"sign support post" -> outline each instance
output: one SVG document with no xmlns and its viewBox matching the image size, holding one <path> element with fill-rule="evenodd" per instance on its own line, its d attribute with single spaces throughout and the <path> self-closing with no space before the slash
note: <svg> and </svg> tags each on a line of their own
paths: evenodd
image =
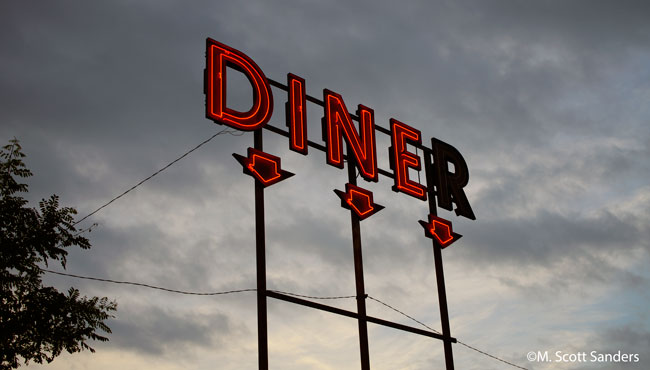
<svg viewBox="0 0 650 370">
<path fill-rule="evenodd" d="M 260 370 L 268 370 L 268 346 L 267 323 L 267 306 L 266 283 L 265 237 L 264 197 L 264 185 L 259 181 L 255 181 L 255 218 L 256 240 L 257 290 L 257 310 L 258 332 L 258 358 Z M 261 151 L 263 150 L 262 130 L 258 130 L 254 132 L 254 148 Z"/>
<path fill-rule="evenodd" d="M 366 305 L 366 298 L 362 258 L 360 223 L 359 217 L 350 209 L 352 231 L 355 279 L 359 334 L 361 365 L 361 370 L 370 370 L 369 353 Z M 348 150 L 347 162 L 348 170 L 348 180 L 351 185 L 357 185 L 355 166 L 350 150 Z"/>
<path fill-rule="evenodd" d="M 268 326 L 267 297 L 273 298 L 357 319 L 358 323 L 361 370 L 370 370 L 367 322 L 443 340 L 446 370 L 454 370 L 452 346 L 457 340 L 451 337 L 441 250 L 463 236 L 452 231 L 452 222 L 437 216 L 437 203 L 443 208 L 452 211 L 454 203 L 456 215 L 476 220 L 463 189 L 468 184 L 469 174 L 467 165 L 460 152 L 452 146 L 435 138 L 431 138 L 431 149 L 422 144 L 420 131 L 394 119 L 390 119 L 390 129 L 374 124 L 374 110 L 359 104 L 356 115 L 349 113 L 341 96 L 327 89 L 323 89 L 323 100 L 305 94 L 304 79 L 288 73 L 287 85 L 268 79 L 254 61 L 240 51 L 209 38 L 206 41 L 206 68 L 204 72 L 204 92 L 206 96 L 206 118 L 242 131 L 254 131 L 254 147 L 249 147 L 245 156 L 233 152 L 233 157 L 241 164 L 243 172 L 255 179 L 255 213 L 258 349 L 259 370 L 268 370 Z M 343 170 L 347 159 L 348 181 L 345 185 L 345 191 L 334 189 L 334 193 L 340 198 L 342 207 L 350 210 L 357 306 L 357 312 L 344 310 L 267 289 L 265 237 L 264 188 L 295 175 L 281 168 L 281 158 L 263 151 L 263 128 L 289 138 L 289 149 L 307 156 L 308 146 L 326 153 L 326 163 Z M 357 170 L 366 181 L 377 182 L 379 175 L 394 179 L 393 191 L 403 193 L 428 202 L 429 210 L 428 221 L 420 220 L 425 236 L 432 239 L 434 260 L 442 333 L 427 331 L 369 316 L 366 311 L 366 297 L 363 269 L 360 222 L 381 210 L 384 206 L 374 203 L 372 191 L 357 186 Z M 247 112 L 231 109 L 227 103 L 227 74 L 229 70 L 243 73 L 253 87 L 253 104 Z M 307 137 L 306 114 L 307 101 L 319 105 L 325 109 L 322 120 L 324 145 L 310 141 Z M 287 130 L 268 124 L 273 111 L 273 96 L 271 86 L 284 90 L 289 94 L 285 107 Z M 390 136 L 389 159 L 392 172 L 378 167 L 375 132 Z M 420 184 L 421 163 L 418 150 L 422 150 L 427 184 Z M 409 179 L 409 170 L 418 170 L 418 183 Z M 347 156 L 343 154 L 343 139 L 347 142 Z M 415 147 L 415 153 L 410 151 L 408 145 Z"/>
<path fill-rule="evenodd" d="M 445 358 L 446 370 L 454 370 L 453 356 L 449 320 L 445 283 L 441 250 L 441 245 L 434 239 L 432 240 L 433 246 L 433 250 L 437 287 L 440 314 Z M 434 175 L 431 156 L 431 153 L 424 151 L 424 157 L 425 171 L 427 180 L 427 184 L 434 184 Z M 436 193 L 433 186 L 428 186 L 428 195 L 429 211 L 431 215 L 437 216 Z"/>
</svg>

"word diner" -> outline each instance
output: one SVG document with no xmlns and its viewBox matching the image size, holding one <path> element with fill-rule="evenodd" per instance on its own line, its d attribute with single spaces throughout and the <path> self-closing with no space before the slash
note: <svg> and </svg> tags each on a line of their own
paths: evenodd
<svg viewBox="0 0 650 370">
<path fill-rule="evenodd" d="M 380 129 L 390 135 L 389 157 L 391 172 L 383 171 L 393 178 L 393 190 L 424 201 L 429 197 L 435 197 L 438 206 L 451 211 L 455 205 L 455 214 L 474 220 L 475 216 L 463 189 L 468 184 L 469 174 L 467 165 L 461 154 L 452 146 L 435 138 L 431 138 L 431 149 L 422 145 L 422 136 L 420 131 L 392 117 L 389 121 L 390 130 Z M 218 123 L 243 131 L 255 131 L 266 127 L 273 114 L 273 95 L 269 81 L 258 65 L 248 56 L 242 52 L 208 37 L 207 42 L 205 75 L 206 117 Z M 350 114 L 342 95 L 325 88 L 321 104 L 324 109 L 322 119 L 322 135 L 327 164 L 341 169 L 345 167 L 344 142 L 349 163 L 353 163 L 366 181 L 377 182 L 380 171 L 377 162 L 376 126 L 374 116 L 374 110 L 361 104 L 357 105 L 356 115 Z M 285 108 L 285 118 L 288 129 L 289 149 L 306 156 L 309 152 L 310 142 L 308 138 L 305 79 L 288 72 L 286 86 L 281 86 L 287 93 Z M 260 151 L 249 151 L 249 158 L 235 155 L 244 167 L 244 171 L 254 176 L 258 181 L 265 182 L 264 172 L 270 172 L 268 177 L 274 183 L 293 174 L 280 169 L 280 159 Z M 244 112 L 228 107 L 227 92 L 228 70 L 239 72 L 246 76 L 253 90 L 253 101 L 250 109 Z M 427 175 L 426 185 L 409 178 L 409 168 L 421 172 L 423 165 L 422 156 L 407 149 L 408 144 L 423 148 L 422 154 L 429 157 L 432 173 Z M 261 170 L 254 168 L 255 163 L 273 163 L 274 169 Z M 352 184 L 358 194 L 373 193 Z M 354 197 L 350 194 L 348 202 L 352 210 L 359 209 L 352 202 Z M 453 165 L 453 173 L 449 168 Z"/>
</svg>

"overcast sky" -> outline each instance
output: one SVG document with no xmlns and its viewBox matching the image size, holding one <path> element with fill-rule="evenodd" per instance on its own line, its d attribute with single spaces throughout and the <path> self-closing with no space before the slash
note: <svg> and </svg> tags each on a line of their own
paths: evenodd
<svg viewBox="0 0 650 370">
<path fill-rule="evenodd" d="M 289 71 L 306 79 L 307 93 L 320 98 L 325 87 L 342 95 L 350 111 L 360 103 L 374 109 L 376 123 L 386 128 L 393 117 L 420 130 L 426 143 L 432 136 L 454 145 L 465 157 L 471 174 L 466 193 L 477 218 L 473 222 L 440 209 L 464 238 L 443 252 L 452 333 L 458 340 L 529 369 L 647 369 L 650 365 L 650 43 L 650 3 L 639 1 L 412 1 L 257 1 L 126 1 L 0 2 L 0 140 L 19 138 L 34 176 L 29 180 L 31 205 L 55 192 L 63 205 L 76 207 L 81 218 L 223 128 L 204 117 L 203 73 L 206 36 L 250 55 L 269 78 L 284 82 Z M 89 251 L 70 249 L 68 273 L 151 284 L 174 289 L 209 292 L 255 287 L 253 181 L 230 154 L 244 153 L 254 140 L 249 132 L 241 136 L 222 135 L 79 225 L 99 224 L 88 235 L 93 246 Z M 134 287 L 45 275 L 45 281 L 63 290 L 75 285 L 85 294 L 111 297 L 119 303 L 109 342 L 93 344 L 98 352 L 59 356 L 47 369 L 256 369 L 257 343 L 255 292 L 209 297 L 192 297 Z M 265 151 L 281 157 L 283 166 L 297 175 L 266 190 L 268 288 L 318 296 L 355 295 L 349 216 L 332 190 L 344 188 L 347 172 L 327 165 L 323 154 L 314 150 L 306 157 L 288 150 L 288 140 L 265 131 Z M 366 292 L 439 330 L 440 324 L 431 244 L 416 221 L 427 218 L 427 203 L 391 191 L 392 180 L 381 176 L 378 184 L 363 183 L 386 208 L 362 223 Z M 271 369 L 359 369 L 357 324 L 354 320 L 269 299 L 269 360 Z M 372 369 L 443 369 L 442 343 L 436 340 L 368 324 Z M 639 364 L 539 363 L 526 360 L 529 351 L 618 353 L 640 354 Z M 481 370 L 514 368 L 457 344 L 453 348 L 457 369 Z M 375 302 L 368 301 L 368 314 L 414 326 L 418 325 Z M 308 112 L 310 139 L 319 142 L 322 108 L 313 105 Z M 274 88 L 275 109 L 271 124 L 283 126 L 286 93 Z M 378 134 L 380 166 L 387 169 L 388 138 Z M 233 104 L 248 105 L 233 76 Z M 327 303 L 355 311 L 354 299 Z"/>
</svg>

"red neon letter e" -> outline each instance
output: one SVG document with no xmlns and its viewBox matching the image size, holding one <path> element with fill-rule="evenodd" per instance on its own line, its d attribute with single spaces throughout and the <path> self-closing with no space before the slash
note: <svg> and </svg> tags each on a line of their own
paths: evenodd
<svg viewBox="0 0 650 370">
<path fill-rule="evenodd" d="M 408 174 L 408 168 L 413 168 L 417 170 L 421 170 L 421 164 L 420 157 L 412 153 L 407 151 L 407 140 L 421 145 L 421 136 L 420 131 L 392 118 L 390 121 L 392 146 L 389 148 L 390 152 L 390 165 L 394 172 L 394 183 L 393 190 L 397 192 L 403 192 L 416 198 L 423 200 L 427 200 L 426 187 L 409 179 Z"/>
<path fill-rule="evenodd" d="M 343 168 L 342 139 L 344 138 L 352 152 L 347 154 L 349 159 L 353 154 L 358 168 L 363 177 L 370 181 L 378 181 L 376 153 L 374 118 L 374 110 L 358 104 L 359 128 L 360 134 L 358 134 L 342 98 L 339 94 L 325 89 L 324 94 L 325 109 L 324 124 L 324 129 L 327 153 L 327 163 L 336 167 Z"/>
<path fill-rule="evenodd" d="M 263 73 L 253 60 L 243 53 L 226 45 L 220 43 L 212 39 L 207 38 L 206 59 L 205 89 L 206 99 L 206 117 L 218 123 L 227 125 L 243 131 L 252 131 L 263 127 L 269 120 L 272 114 L 273 106 L 272 94 L 268 81 Z M 231 67 L 243 73 L 248 79 L 253 89 L 253 104 L 250 110 L 246 112 L 236 111 L 227 107 L 226 91 L 227 67 Z"/>
<path fill-rule="evenodd" d="M 289 73 L 287 77 L 287 82 L 289 97 L 285 106 L 287 125 L 289 128 L 290 149 L 302 154 L 308 155 L 306 113 L 306 101 L 305 80 L 299 77 Z"/>
</svg>

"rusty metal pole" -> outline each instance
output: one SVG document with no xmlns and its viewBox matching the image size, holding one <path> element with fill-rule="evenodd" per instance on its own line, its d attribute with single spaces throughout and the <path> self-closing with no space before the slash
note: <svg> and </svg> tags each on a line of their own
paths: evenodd
<svg viewBox="0 0 650 370">
<path fill-rule="evenodd" d="M 366 307 L 365 301 L 366 297 L 364 279 L 362 258 L 360 221 L 357 215 L 351 210 L 351 219 L 355 276 L 358 322 L 360 349 L 361 369 L 366 370 L 370 369 Z M 348 175 L 350 184 L 356 185 L 356 176 L 355 165 L 350 155 L 348 155 Z M 349 149 L 347 153 L 352 153 Z"/>
<path fill-rule="evenodd" d="M 264 206 L 264 187 L 257 179 L 255 182 L 255 218 L 256 240 L 256 256 L 257 278 L 257 313 L 258 335 L 258 352 L 259 370 L 268 370 L 268 345 L 267 322 L 266 272 L 265 251 L 265 229 Z M 258 130 L 254 132 L 254 149 L 263 150 L 262 130 Z"/>
<path fill-rule="evenodd" d="M 448 311 L 441 250 L 441 246 L 433 239 L 433 251 L 438 295 L 441 323 L 444 347 L 446 370 L 454 370 L 453 354 Z M 429 211 L 432 215 L 437 216 L 436 194 L 434 188 L 434 176 L 432 164 L 431 153 L 426 151 L 423 153 L 425 165 L 425 170 L 428 188 L 428 193 Z"/>
</svg>

